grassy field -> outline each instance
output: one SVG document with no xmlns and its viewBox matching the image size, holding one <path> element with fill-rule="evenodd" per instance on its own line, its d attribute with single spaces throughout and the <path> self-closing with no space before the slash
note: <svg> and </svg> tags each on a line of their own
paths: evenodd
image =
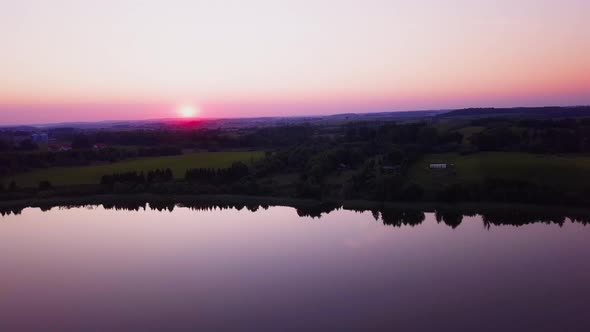
<svg viewBox="0 0 590 332">
<path fill-rule="evenodd" d="M 159 157 L 129 160 L 110 164 L 104 164 L 92 166 L 74 167 L 62 167 L 37 170 L 2 179 L 5 184 L 14 179 L 19 187 L 34 187 L 38 185 L 39 181 L 49 180 L 54 186 L 84 184 L 98 184 L 102 175 L 130 171 L 142 171 L 146 172 L 150 170 L 159 169 L 170 168 L 176 178 L 183 178 L 186 170 L 192 168 L 221 168 L 230 166 L 233 162 L 241 161 L 249 165 L 251 161 L 254 161 L 263 157 L 264 153 L 260 151 L 253 152 L 204 152 L 187 154 L 176 156 Z"/>
<path fill-rule="evenodd" d="M 590 188 L 590 156 L 584 155 L 539 155 L 523 153 L 495 152 L 489 152 L 463 156 L 456 154 L 431 154 L 424 157 L 409 170 L 408 178 L 426 189 L 433 189 L 439 186 L 452 183 L 477 183 L 483 181 L 486 177 L 523 180 L 533 183 L 547 185 L 564 190 L 573 189 L 577 190 Z M 430 163 L 453 163 L 456 167 L 446 170 L 432 170 L 428 167 Z"/>
</svg>

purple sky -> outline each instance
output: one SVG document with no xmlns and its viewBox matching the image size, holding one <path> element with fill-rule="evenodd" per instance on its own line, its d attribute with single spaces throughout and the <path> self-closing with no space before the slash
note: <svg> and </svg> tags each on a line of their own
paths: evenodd
<svg viewBox="0 0 590 332">
<path fill-rule="evenodd" d="M 590 19 L 590 0 L 453 1 L 341 0 L 161 1 L 106 0 L 102 1 L 42 0 L 6 0 L 0 12 L 0 124 L 177 117 L 181 105 L 191 105 L 204 117 L 234 117 L 339 113 L 496 106 L 577 105 L 590 103 Z"/>
</svg>

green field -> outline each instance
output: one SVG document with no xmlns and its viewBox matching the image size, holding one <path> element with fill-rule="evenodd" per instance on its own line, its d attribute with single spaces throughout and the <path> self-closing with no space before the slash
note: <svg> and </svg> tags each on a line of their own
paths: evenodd
<svg viewBox="0 0 590 332">
<path fill-rule="evenodd" d="M 102 175 L 131 171 L 142 171 L 146 172 L 150 170 L 170 168 L 176 178 L 183 178 L 187 169 L 194 168 L 218 168 L 229 167 L 233 162 L 242 161 L 248 165 L 253 161 L 260 159 L 265 155 L 262 151 L 254 151 L 252 152 L 206 152 L 186 154 L 177 156 L 157 157 L 131 160 L 113 163 L 90 166 L 76 167 L 60 167 L 37 170 L 19 174 L 2 179 L 5 184 L 14 179 L 19 187 L 36 187 L 40 181 L 49 180 L 54 186 L 85 184 L 98 184 Z"/>
<path fill-rule="evenodd" d="M 584 155 L 539 155 L 524 153 L 496 152 L 489 152 L 463 156 L 456 154 L 432 154 L 424 156 L 421 160 L 410 168 L 408 175 L 409 180 L 423 186 L 426 190 L 435 189 L 439 186 L 454 183 L 481 183 L 486 177 L 495 178 L 521 180 L 533 183 L 547 185 L 562 190 L 585 190 L 590 188 L 590 156 Z M 455 164 L 455 167 L 445 170 L 429 170 L 429 163 L 442 163 Z"/>
</svg>

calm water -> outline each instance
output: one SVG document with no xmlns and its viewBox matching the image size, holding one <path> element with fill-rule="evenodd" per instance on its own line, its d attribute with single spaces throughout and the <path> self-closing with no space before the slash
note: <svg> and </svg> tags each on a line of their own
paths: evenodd
<svg viewBox="0 0 590 332">
<path fill-rule="evenodd" d="M 172 211 L 115 211 L 98 207 L 50 210 L 26 209 L 19 215 L 0 216 L 0 331 L 253 331 L 360 330 L 490 331 L 507 330 L 588 331 L 590 327 L 590 227 L 567 219 L 562 224 L 533 223 L 521 226 L 485 226 L 480 216 L 466 217 L 456 229 L 437 221 L 434 214 L 427 212 L 419 225 L 393 227 L 375 219 L 371 212 L 334 211 L 319 218 L 300 217 L 294 208 L 275 207 L 254 211 L 232 209 L 205 211 L 177 208 Z"/>
</svg>

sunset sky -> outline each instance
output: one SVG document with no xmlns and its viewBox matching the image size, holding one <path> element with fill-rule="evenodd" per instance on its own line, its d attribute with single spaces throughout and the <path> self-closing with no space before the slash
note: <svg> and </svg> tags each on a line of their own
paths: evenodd
<svg viewBox="0 0 590 332">
<path fill-rule="evenodd" d="M 204 117 L 240 117 L 298 115 L 495 106 L 580 105 L 590 103 L 590 0 L 424 0 L 420 1 L 376 0 L 214 0 L 146 0 L 142 1 L 122 0 L 3 0 L 0 9 L 0 124 L 162 118 L 177 117 L 183 105 L 191 105 Z"/>
</svg>

